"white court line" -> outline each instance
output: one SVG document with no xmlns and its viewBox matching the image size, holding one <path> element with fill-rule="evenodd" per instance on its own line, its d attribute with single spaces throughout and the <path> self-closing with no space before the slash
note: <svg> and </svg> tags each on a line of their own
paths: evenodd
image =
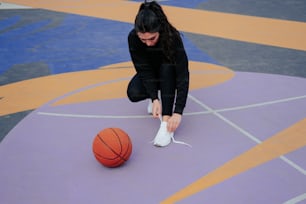
<svg viewBox="0 0 306 204">
<path fill-rule="evenodd" d="M 190 98 L 199 105 L 206 109 L 212 112 L 212 114 L 216 116 L 240 132 L 244 135 L 251 139 L 251 140 L 257 142 L 255 143 L 259 144 L 263 142 L 245 130 L 223 116 L 216 111 L 211 108 L 200 101 L 194 97 L 190 95 L 188 95 L 189 97 Z M 295 163 L 284 156 L 280 156 L 282 157 L 278 157 L 290 166 L 292 167 L 304 175 L 306 175 L 306 170 L 305 170 L 301 167 Z"/>
<path fill-rule="evenodd" d="M 222 109 L 216 110 L 218 112 L 223 112 L 228 111 L 239 110 L 251 108 L 260 107 L 268 105 L 272 105 L 274 104 L 286 102 L 302 99 L 306 98 L 306 95 L 301 95 L 303 96 L 292 97 L 271 101 L 264 102 L 260 103 L 253 104 L 242 106 L 235 107 Z"/>
<path fill-rule="evenodd" d="M 19 5 L 8 3 L 0 2 L 0 10 L 3 9 L 30 9 L 30 7 Z"/>
<path fill-rule="evenodd" d="M 280 156 L 281 161 L 282 160 L 291 166 L 292 166 L 304 175 L 306 176 L 306 170 L 305 170 L 301 167 L 299 166 L 295 163 L 288 159 L 284 156 Z"/>
<path fill-rule="evenodd" d="M 44 112 L 40 111 L 36 113 L 39 115 L 43 115 L 50 116 L 61 117 L 80 118 L 84 118 L 109 119 L 133 119 L 148 118 L 152 118 L 152 116 L 150 115 L 100 115 L 86 114 L 60 113 Z M 198 115 L 209 114 L 213 112 L 209 111 L 201 111 L 199 112 L 186 113 L 183 115 L 190 115 L 188 116 Z"/>
<path fill-rule="evenodd" d="M 306 200 L 306 193 L 302 194 L 296 197 L 289 200 L 282 204 L 296 204 L 304 200 Z"/>
<path fill-rule="evenodd" d="M 150 118 L 153 116 L 149 115 L 116 115 L 118 116 L 110 115 L 97 115 L 79 114 L 66 114 L 60 113 L 42 112 L 37 112 L 37 114 L 42 115 L 50 116 L 63 117 L 82 118 L 96 118 L 101 119 L 99 118 L 106 119 L 133 119 L 146 118 Z"/>
<path fill-rule="evenodd" d="M 306 94 L 301 96 L 293 97 L 282 99 L 260 103 L 252 104 L 243 106 L 239 106 L 230 108 L 220 109 L 213 110 L 213 109 L 209 110 L 194 112 L 184 113 L 185 116 L 190 116 L 206 114 L 210 114 L 214 112 L 219 113 L 219 112 L 223 112 L 239 110 L 247 109 L 256 107 L 260 107 L 274 104 L 292 101 L 306 98 Z M 85 114 L 65 114 L 61 113 L 41 112 L 37 112 L 37 114 L 42 115 L 54 116 L 61 117 L 66 117 L 87 118 L 102 118 L 107 119 L 107 118 L 111 119 L 132 118 L 130 119 L 136 118 L 134 119 L 143 118 L 148 118 L 152 116 L 144 115 L 116 115 L 118 116 L 110 115 L 95 115 L 89 114 L 91 115 Z M 192 97 L 194 101 L 196 99 L 195 98 L 189 95 L 190 99 Z M 256 139 L 253 140 L 257 143 Z M 200 103 L 202 102 L 200 101 L 196 100 Z M 95 84 L 94 87 L 96 86 Z M 88 89 L 90 88 L 85 88 Z"/>
<path fill-rule="evenodd" d="M 257 138 L 237 125 L 220 114 L 218 113 L 220 112 L 240 110 L 245 109 L 264 106 L 280 103 L 292 101 L 306 98 L 306 95 L 288 98 L 277 100 L 260 103 L 252 104 L 244 106 L 241 106 L 230 108 L 215 110 L 209 107 L 203 103 L 199 100 L 189 94 L 188 97 L 199 105 L 205 109 L 205 111 L 196 112 L 190 113 L 186 113 L 183 115 L 190 115 L 188 116 L 195 115 L 208 114 L 212 114 L 218 117 L 225 122 L 246 136 L 250 139 L 258 144 L 263 142 Z M 61 117 L 85 118 L 89 118 L 118 119 L 132 119 L 147 118 L 151 118 L 151 115 L 118 115 L 117 116 L 111 115 L 104 115 L 72 114 L 55 113 L 47 112 L 37 112 L 37 114 L 42 115 Z M 287 158 L 281 155 L 280 159 L 304 175 L 306 175 L 306 170 Z"/>
<path fill-rule="evenodd" d="M 246 131 L 241 128 L 237 125 L 224 117 L 215 110 L 214 110 L 206 105 L 196 98 L 192 96 L 189 93 L 189 98 L 191 99 L 196 103 L 202 107 L 209 111 L 213 114 L 215 115 L 228 124 L 233 127 L 246 136 L 250 139 L 259 144 L 261 141 Z"/>
</svg>

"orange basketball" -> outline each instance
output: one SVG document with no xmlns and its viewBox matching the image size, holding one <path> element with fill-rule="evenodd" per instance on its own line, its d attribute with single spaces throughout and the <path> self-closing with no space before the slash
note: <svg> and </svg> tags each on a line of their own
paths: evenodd
<svg viewBox="0 0 306 204">
<path fill-rule="evenodd" d="M 93 152 L 96 159 L 103 165 L 107 167 L 117 167 L 121 165 L 126 162 L 129 158 L 132 152 L 132 143 L 127 133 L 122 130 L 123 129 L 117 128 L 106 128 L 98 133 L 94 139 L 93 144 Z"/>
</svg>

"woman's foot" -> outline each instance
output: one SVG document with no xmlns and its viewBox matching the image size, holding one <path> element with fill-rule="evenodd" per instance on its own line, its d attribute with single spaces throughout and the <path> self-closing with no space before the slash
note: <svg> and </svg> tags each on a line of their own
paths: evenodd
<svg viewBox="0 0 306 204">
<path fill-rule="evenodd" d="M 169 145 L 174 134 L 173 132 L 169 132 L 167 129 L 167 122 L 163 121 L 162 123 L 161 121 L 161 124 L 156 136 L 155 135 L 154 141 L 154 145 L 159 147 L 163 147 Z"/>
</svg>

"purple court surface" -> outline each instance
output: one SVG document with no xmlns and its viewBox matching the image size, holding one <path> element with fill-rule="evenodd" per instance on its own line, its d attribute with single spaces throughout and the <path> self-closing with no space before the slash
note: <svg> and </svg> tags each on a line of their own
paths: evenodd
<svg viewBox="0 0 306 204">
<path fill-rule="evenodd" d="M 34 108 L 25 108 L 21 111 L 8 111 L 0 116 L 1 133 L 0 154 L 0 204 L 102 204 L 136 203 L 155 204 L 159 203 L 210 204 L 306 204 L 306 49 L 275 46 L 265 42 L 261 44 L 248 41 L 185 31 L 184 42 L 190 60 L 223 67 L 234 72 L 232 77 L 217 83 L 191 89 L 181 125 L 175 133 L 175 139 L 191 146 L 173 143 L 163 148 L 156 147 L 151 143 L 161 123 L 146 113 L 147 101 L 132 103 L 125 97 L 111 97 L 99 100 L 83 93 L 87 91 L 113 88 L 113 92 L 130 77 L 119 77 L 115 80 L 104 79 L 97 83 L 75 87 L 55 95 Z M 5 103 L 5 99 L 19 95 L 28 96 L 31 92 L 24 88 L 18 93 L 9 91 L 20 83 L 29 84 L 35 80 L 53 76 L 57 79 L 68 74 L 77 74 L 129 61 L 126 38 L 132 23 L 38 8 L 9 1 L 0 5 L 0 109 L 11 110 L 16 101 Z M 174 7 L 225 14 L 229 13 L 244 17 L 256 16 L 268 22 L 272 19 L 284 22 L 297 22 L 306 28 L 306 18 L 300 8 L 306 8 L 306 2 L 286 0 L 279 4 L 275 1 L 211 0 L 179 1 L 159 1 L 167 8 Z M 129 133 L 133 146 L 132 156 L 125 164 L 117 168 L 107 168 L 98 163 L 92 152 L 92 141 L 99 131 L 109 127 L 118 127 Z M 54 105 L 58 102 L 78 94 L 89 97 L 87 101 Z M 51 93 L 46 91 L 33 96 L 32 101 L 40 100 Z M 55 83 L 41 86 L 49 87 L 59 85 Z M 198 75 L 199 71 L 191 70 L 191 74 Z M 219 78 L 218 71 L 211 78 Z M 137 4 L 141 1 L 130 1 Z"/>
</svg>

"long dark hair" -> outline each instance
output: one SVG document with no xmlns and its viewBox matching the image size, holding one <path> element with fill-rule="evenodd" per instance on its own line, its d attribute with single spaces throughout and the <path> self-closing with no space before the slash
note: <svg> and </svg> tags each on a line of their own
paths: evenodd
<svg viewBox="0 0 306 204">
<path fill-rule="evenodd" d="M 145 1 L 145 2 L 141 4 L 137 15 L 135 19 L 135 31 L 143 33 L 148 32 L 152 33 L 156 32 L 160 32 L 160 40 L 163 52 L 167 59 L 171 63 L 175 63 L 175 43 L 182 43 L 180 34 L 176 28 L 169 22 L 161 6 L 157 2 L 153 1 L 149 2 Z"/>
</svg>

